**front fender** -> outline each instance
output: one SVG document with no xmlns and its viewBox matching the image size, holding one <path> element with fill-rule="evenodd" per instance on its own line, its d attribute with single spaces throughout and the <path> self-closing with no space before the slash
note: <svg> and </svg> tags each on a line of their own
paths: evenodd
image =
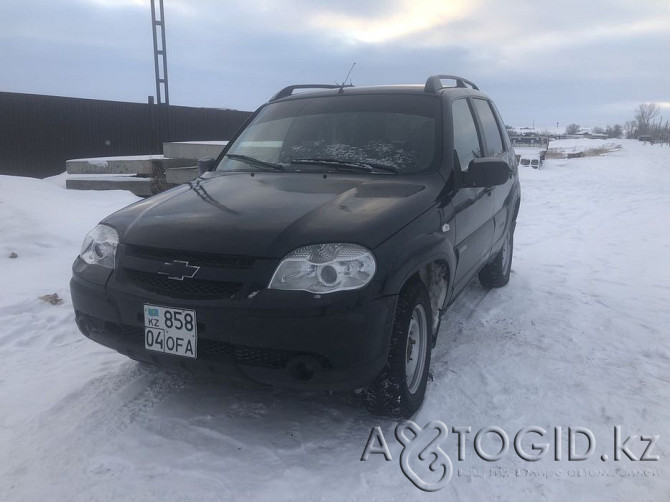
<svg viewBox="0 0 670 502">
<path fill-rule="evenodd" d="M 408 279 L 423 267 L 436 261 L 445 261 L 448 268 L 448 280 L 449 288 L 447 292 L 448 297 L 451 292 L 452 279 L 456 264 L 456 258 L 453 247 L 453 242 L 450 238 L 450 233 L 433 232 L 428 234 L 416 236 L 410 240 L 394 239 L 395 245 L 403 241 L 402 247 L 399 251 L 395 249 L 396 256 L 393 261 L 382 288 L 383 294 L 388 295 L 394 295 L 399 293 L 402 287 Z"/>
</svg>

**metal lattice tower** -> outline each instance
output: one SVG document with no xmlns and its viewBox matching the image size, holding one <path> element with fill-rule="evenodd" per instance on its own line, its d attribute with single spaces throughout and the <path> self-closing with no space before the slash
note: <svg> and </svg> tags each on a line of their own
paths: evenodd
<svg viewBox="0 0 670 502">
<path fill-rule="evenodd" d="M 157 104 L 164 103 L 169 106 L 168 77 L 165 28 L 163 0 L 159 0 L 159 18 L 157 18 L 157 10 L 155 4 L 156 0 L 151 0 L 152 24 L 153 36 L 154 54 L 156 85 L 156 94 Z M 163 93 L 164 101 L 160 98 Z M 160 26 L 160 38 L 158 32 Z M 161 94 L 161 86 L 164 92 Z"/>
</svg>

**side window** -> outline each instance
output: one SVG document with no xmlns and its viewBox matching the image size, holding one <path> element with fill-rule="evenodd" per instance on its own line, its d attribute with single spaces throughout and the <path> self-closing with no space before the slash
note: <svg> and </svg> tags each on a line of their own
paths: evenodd
<svg viewBox="0 0 670 502">
<path fill-rule="evenodd" d="M 493 102 L 489 102 L 493 111 L 503 138 L 504 146 L 505 151 L 509 151 L 512 145 L 508 135 L 506 127 L 502 118 L 496 106 Z"/>
<path fill-rule="evenodd" d="M 505 151 L 502 140 L 499 128 L 488 101 L 480 99 L 474 99 L 473 101 L 478 115 L 480 119 L 486 143 L 486 157 L 494 157 L 499 156 Z"/>
<path fill-rule="evenodd" d="M 460 163 L 460 171 L 467 171 L 470 163 L 475 157 L 482 157 L 479 138 L 473 115 L 466 99 L 453 101 L 452 109 L 453 123 L 454 148 Z"/>
</svg>

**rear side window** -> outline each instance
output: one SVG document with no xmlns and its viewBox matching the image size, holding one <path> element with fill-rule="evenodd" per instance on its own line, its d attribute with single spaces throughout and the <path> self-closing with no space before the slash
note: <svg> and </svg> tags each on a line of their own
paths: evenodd
<svg viewBox="0 0 670 502">
<path fill-rule="evenodd" d="M 485 153 L 487 157 L 494 157 L 499 156 L 505 152 L 499 128 L 488 101 L 480 99 L 473 99 L 474 105 L 481 122 L 486 144 L 486 151 Z"/>
<path fill-rule="evenodd" d="M 470 163 L 475 157 L 482 157 L 479 138 L 473 115 L 466 99 L 462 99 L 453 102 L 452 109 L 453 123 L 454 149 L 457 155 L 461 171 L 467 171 Z"/>
<path fill-rule="evenodd" d="M 493 102 L 489 102 L 490 106 L 493 111 L 499 126 L 500 131 L 503 138 L 504 146 L 505 151 L 509 151 L 511 148 L 511 143 L 504 121 L 501 116 L 496 106 Z"/>
</svg>

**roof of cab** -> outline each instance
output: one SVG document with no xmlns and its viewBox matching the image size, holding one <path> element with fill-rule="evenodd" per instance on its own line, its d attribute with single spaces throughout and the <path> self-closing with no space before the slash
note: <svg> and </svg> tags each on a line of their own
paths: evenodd
<svg viewBox="0 0 670 502">
<path fill-rule="evenodd" d="M 428 78 L 424 85 L 417 84 L 388 85 L 355 87 L 351 85 L 309 84 L 301 84 L 288 86 L 276 93 L 269 101 L 271 102 L 284 99 L 297 98 L 309 95 L 309 97 L 328 96 L 342 94 L 368 94 L 391 93 L 403 93 L 414 94 L 418 93 L 441 94 L 447 90 L 468 90 L 479 91 L 478 87 L 472 82 L 461 77 L 446 75 L 435 75 Z M 456 86 L 445 86 L 441 80 L 453 80 Z M 294 93 L 297 89 L 304 92 Z"/>
</svg>

